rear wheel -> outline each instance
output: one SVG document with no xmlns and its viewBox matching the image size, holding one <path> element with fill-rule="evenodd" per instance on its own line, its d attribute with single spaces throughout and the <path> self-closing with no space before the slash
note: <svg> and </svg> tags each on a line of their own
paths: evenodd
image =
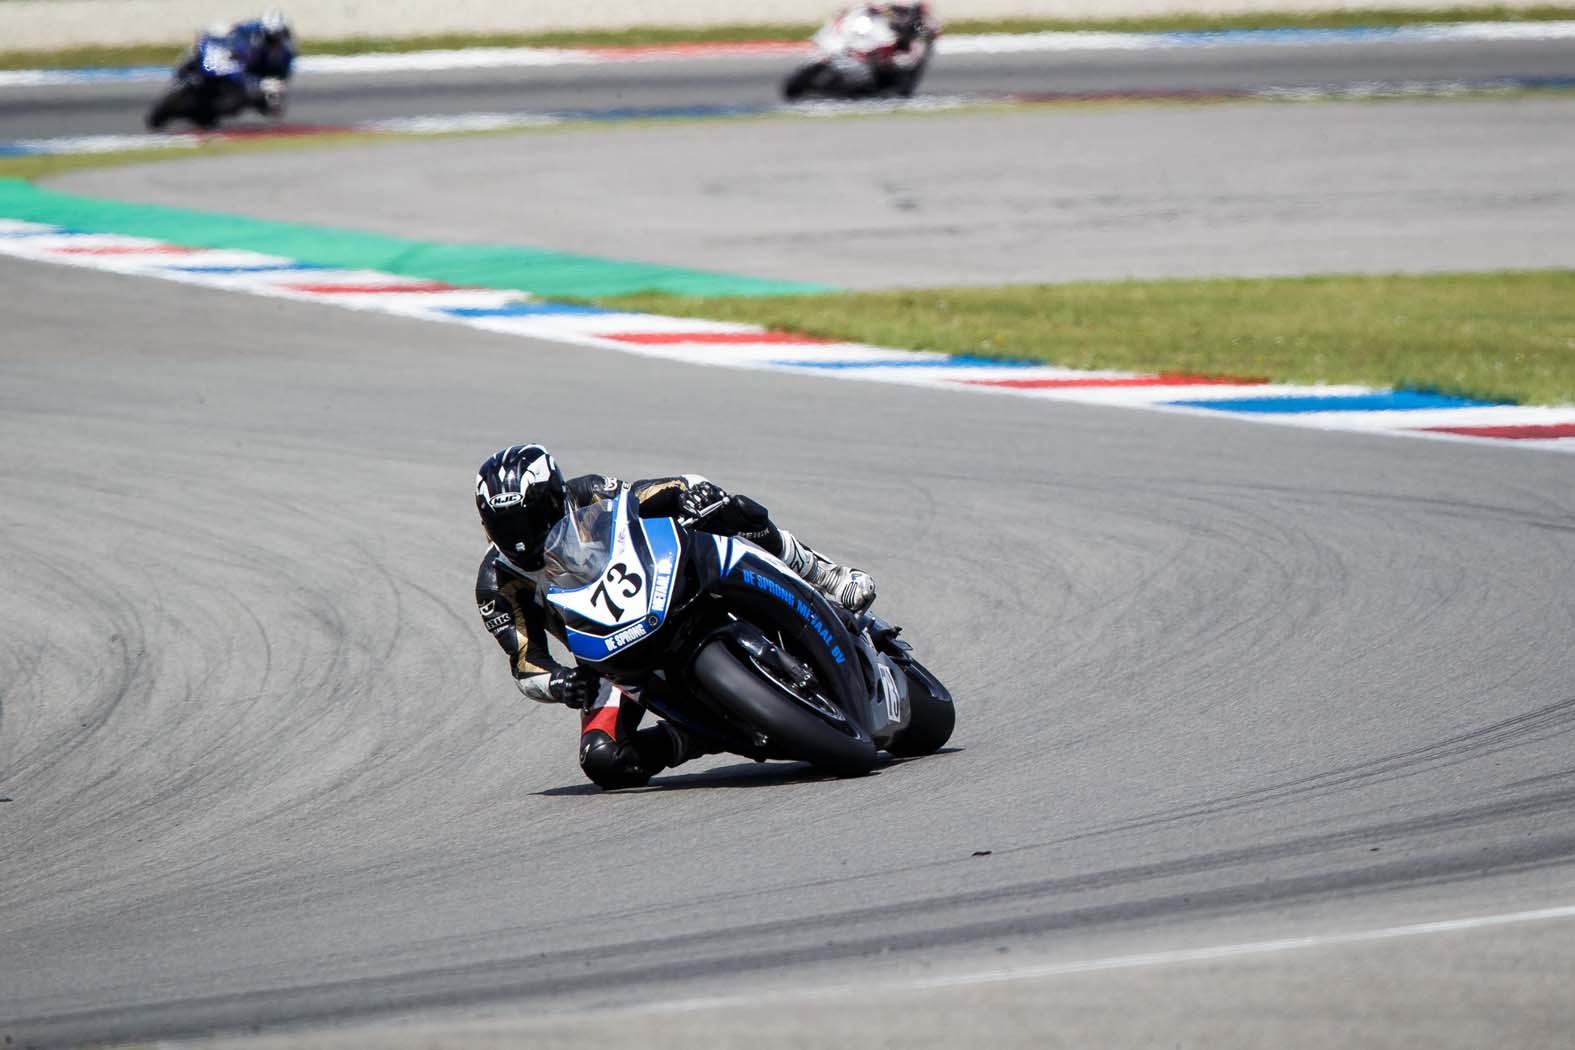
<svg viewBox="0 0 1575 1050">
<path fill-rule="evenodd" d="M 886 750 L 896 757 L 917 757 L 935 753 L 949 740 L 955 725 L 955 709 L 949 691 L 919 662 L 910 658 L 905 669 L 908 681 L 911 718 L 908 726 L 895 736 Z"/>
<path fill-rule="evenodd" d="M 703 689 L 731 718 L 766 736 L 770 754 L 806 761 L 821 769 L 840 776 L 859 776 L 868 773 L 876 762 L 876 749 L 868 737 L 850 735 L 804 707 L 785 692 L 786 688 L 752 667 L 720 638 L 707 643 L 693 662 L 694 675 Z"/>
</svg>

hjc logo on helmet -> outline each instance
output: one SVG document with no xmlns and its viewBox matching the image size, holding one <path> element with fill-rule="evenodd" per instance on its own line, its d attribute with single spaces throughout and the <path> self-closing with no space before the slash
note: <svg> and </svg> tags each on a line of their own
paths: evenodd
<svg viewBox="0 0 1575 1050">
<path fill-rule="evenodd" d="M 505 492 L 489 497 L 488 502 L 489 507 L 495 510 L 502 510 L 520 505 L 525 497 L 519 492 Z"/>
</svg>

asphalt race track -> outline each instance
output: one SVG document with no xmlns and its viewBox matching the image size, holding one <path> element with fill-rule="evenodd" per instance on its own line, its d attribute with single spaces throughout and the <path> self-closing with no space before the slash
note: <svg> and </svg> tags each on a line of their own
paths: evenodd
<svg viewBox="0 0 1575 1050">
<path fill-rule="evenodd" d="M 1575 49 L 1566 41 L 1323 44 L 1308 47 L 1258 46 L 1130 52 L 1070 52 L 1050 54 L 941 56 L 926 76 L 924 94 L 1074 93 L 1099 94 L 1228 92 L 1267 87 L 1337 87 L 1387 81 L 1486 81 L 1501 78 L 1575 78 Z M 335 125 L 382 118 L 484 112 L 767 104 L 776 101 L 779 81 L 794 67 L 790 55 L 738 59 L 368 75 L 301 75 L 292 86 L 289 117 L 293 123 Z M 65 87 L 0 89 L 0 139 L 135 133 L 161 85 L 149 83 L 99 83 Z"/>
<path fill-rule="evenodd" d="M 309 150 L 184 159 L 138 168 L 78 172 L 51 181 L 57 188 L 91 195 L 448 241 L 506 242 L 789 280 L 811 279 L 851 288 L 1229 275 L 1248 276 L 1575 266 L 1574 99 L 1548 98 L 1178 106 L 1039 107 L 1006 113 L 944 114 L 901 119 L 716 121 L 605 132 L 599 129 L 387 143 L 335 161 Z"/>
<path fill-rule="evenodd" d="M 0 1036 L 39 1046 L 284 1030 L 290 1046 L 598 1046 L 1065 1045 L 1567 1047 L 1575 1022 L 1572 913 L 1378 940 L 1340 938 L 1416 924 L 1575 905 L 1575 497 L 1567 457 L 1522 449 L 1415 441 L 677 365 L 342 310 L 0 259 L 0 551 Z M 546 441 L 568 468 L 634 476 L 693 469 L 758 498 L 808 540 L 880 579 L 880 603 L 960 698 L 959 727 L 948 752 L 845 782 L 720 756 L 682 767 L 642 791 L 602 794 L 581 780 L 573 713 L 520 701 L 469 597 L 481 541 L 471 503 L 474 464 L 500 443 Z M 1305 937 L 1267 957 L 1161 955 Z M 320 153 L 323 166 L 353 168 L 378 154 L 348 149 Z M 861 990 L 845 999 L 793 999 L 823 985 Z M 678 1007 L 634 1016 L 608 1009 L 653 1002 Z M 312 200 L 310 179 L 269 190 Z M 343 1025 L 398 1023 L 369 1037 Z M 980 972 L 1023 980 L 967 985 Z"/>
</svg>

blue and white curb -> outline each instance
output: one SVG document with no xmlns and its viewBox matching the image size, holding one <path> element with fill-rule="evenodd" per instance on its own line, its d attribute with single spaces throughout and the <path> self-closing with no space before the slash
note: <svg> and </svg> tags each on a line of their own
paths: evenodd
<svg viewBox="0 0 1575 1050">
<path fill-rule="evenodd" d="M 1433 393 L 1349 385 L 1290 385 L 1221 377 L 1084 370 L 818 340 L 750 325 L 615 311 L 538 299 L 509 290 L 470 288 L 378 272 L 336 269 L 248 251 L 191 248 L 143 238 L 76 232 L 54 225 L 0 219 L 0 255 L 464 326 L 494 333 L 709 366 L 820 376 L 832 380 L 909 385 L 1037 399 L 1164 411 L 1342 431 L 1360 431 L 1575 452 L 1575 406 L 1525 406 L 1478 401 Z"/>
</svg>

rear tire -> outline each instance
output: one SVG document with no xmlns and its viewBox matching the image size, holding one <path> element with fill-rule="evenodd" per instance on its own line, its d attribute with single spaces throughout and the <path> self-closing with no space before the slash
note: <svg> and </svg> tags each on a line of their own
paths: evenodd
<svg viewBox="0 0 1575 1050">
<path fill-rule="evenodd" d="M 771 752 L 809 762 L 816 767 L 839 776 L 861 776 L 869 773 L 876 763 L 876 750 L 871 740 L 851 737 L 803 708 L 750 668 L 722 639 L 715 639 L 704 646 L 693 663 L 693 674 L 707 694 L 732 718 L 767 735 Z"/>
<path fill-rule="evenodd" d="M 935 753 L 949 740 L 955 725 L 955 709 L 949 691 L 921 664 L 911 659 L 905 669 L 908 681 L 911 716 L 909 726 L 895 735 L 886 750 L 895 757 L 919 757 Z"/>
</svg>

